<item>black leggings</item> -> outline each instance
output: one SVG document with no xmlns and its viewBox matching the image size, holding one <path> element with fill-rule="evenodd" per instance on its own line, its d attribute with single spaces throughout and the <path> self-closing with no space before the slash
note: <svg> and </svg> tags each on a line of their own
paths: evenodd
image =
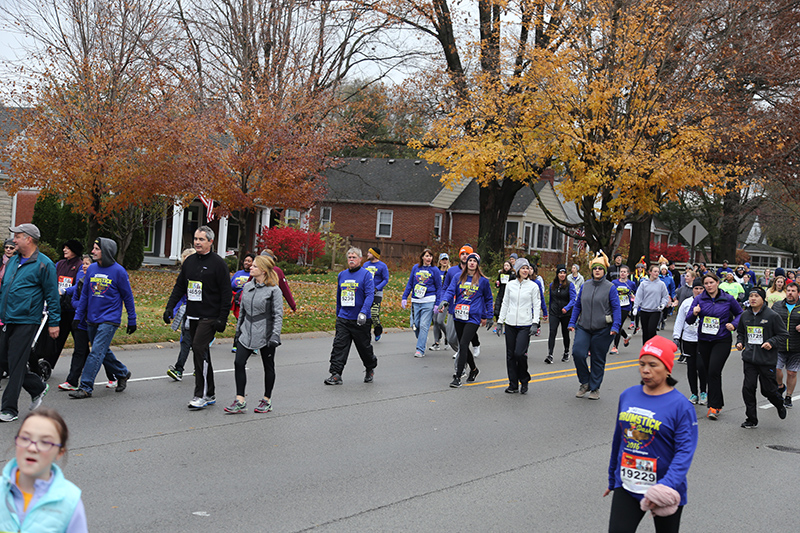
<svg viewBox="0 0 800 533">
<path fill-rule="evenodd" d="M 245 391 L 247 378 L 246 373 L 246 364 L 248 359 L 254 352 L 254 350 L 249 350 L 238 343 L 234 364 L 235 370 L 236 395 L 245 397 Z M 273 388 L 275 381 L 275 368 L 274 364 L 275 348 L 262 347 L 260 351 L 261 356 L 264 367 L 265 379 L 265 388 L 264 397 L 271 398 Z"/>
<path fill-rule="evenodd" d="M 615 348 L 619 346 L 620 338 L 624 338 L 627 339 L 628 337 L 625 326 L 625 322 L 628 316 L 630 308 L 626 309 L 621 309 L 621 316 L 620 329 L 619 334 L 615 335 L 614 342 L 614 346 Z"/>
<path fill-rule="evenodd" d="M 624 488 L 614 488 L 608 533 L 634 533 L 645 514 L 640 507 L 640 501 L 627 492 Z M 679 506 L 676 512 L 672 515 L 665 517 L 653 516 L 656 533 L 679 533 L 680 522 L 683 506 Z"/>
<path fill-rule="evenodd" d="M 558 318 L 555 314 L 551 314 L 549 324 L 548 353 L 552 356 L 555 346 L 557 333 L 560 325 L 564 348 L 564 352 L 568 354 L 570 346 L 570 339 L 568 326 L 571 316 L 570 314 L 566 314 Z"/>
<path fill-rule="evenodd" d="M 460 377 L 467 363 L 472 371 L 476 368 L 473 354 L 469 347 L 470 342 L 476 335 L 480 324 L 455 320 L 454 324 L 459 340 L 459 347 L 456 368 L 456 377 Z"/>
<path fill-rule="evenodd" d="M 708 407 L 717 409 L 721 409 L 724 405 L 724 400 L 722 388 L 722 372 L 731 351 L 731 337 L 713 341 L 698 341 L 698 354 L 707 372 L 708 402 Z"/>
<path fill-rule="evenodd" d="M 698 357 L 698 342 L 681 341 L 683 352 L 687 357 L 686 363 L 687 365 L 687 375 L 690 388 L 692 394 L 696 395 L 707 392 L 707 378 L 706 367 L 702 360 Z M 699 380 L 699 393 L 698 390 L 698 378 Z"/>
<path fill-rule="evenodd" d="M 657 335 L 657 330 L 661 316 L 661 311 L 642 311 L 640 310 L 638 314 L 641 318 L 642 336 L 643 344 L 652 338 Z"/>
</svg>

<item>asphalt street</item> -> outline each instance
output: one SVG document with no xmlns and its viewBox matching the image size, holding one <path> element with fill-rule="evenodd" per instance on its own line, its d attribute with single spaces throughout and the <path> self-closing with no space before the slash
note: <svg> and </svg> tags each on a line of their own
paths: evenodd
<svg viewBox="0 0 800 533">
<path fill-rule="evenodd" d="M 252 413 L 263 391 L 263 372 L 260 357 L 249 360 L 248 412 L 237 416 L 222 413 L 235 396 L 230 343 L 213 346 L 218 404 L 198 412 L 187 408 L 193 389 L 191 366 L 184 382 L 172 382 L 164 373 L 179 352 L 177 344 L 121 348 L 115 352 L 133 371 L 127 391 L 118 393 L 99 385 L 92 399 L 74 400 L 55 388 L 66 376 L 70 360 L 64 355 L 53 373 L 45 405 L 58 409 L 68 422 L 71 435 L 65 475 L 82 489 L 91 531 L 269 531 L 494 531 L 523 530 L 549 532 L 605 531 L 611 500 L 601 496 L 606 486 L 610 446 L 619 392 L 638 383 L 637 357 L 642 340 L 638 337 L 618 355 L 610 356 L 599 402 L 574 398 L 578 385 L 572 362 L 545 365 L 546 337 L 533 337 L 529 351 L 532 382 L 528 396 L 505 394 L 506 376 L 503 340 L 482 329 L 477 383 L 451 390 L 452 351 L 428 352 L 425 358 L 413 358 L 415 340 L 412 332 L 389 332 L 374 346 L 379 362 L 372 385 L 363 383 L 363 365 L 353 349 L 340 386 L 325 386 L 332 335 L 286 337 L 276 356 L 277 377 L 271 414 Z M 734 350 L 724 372 L 725 409 L 716 423 L 705 418 L 705 408 L 698 407 L 700 443 L 689 475 L 689 501 L 683 513 L 683 532 L 797 530 L 797 519 L 793 496 L 800 459 L 800 409 L 790 410 L 786 421 L 779 420 L 774 408 L 761 409 L 758 429 L 742 430 L 741 358 Z M 13 457 L 13 439 L 20 422 L 0 425 L 0 442 L 7 443 L 2 461 Z M 688 396 L 685 365 L 675 365 L 678 389 Z M 654 531 L 651 518 L 645 517 L 639 531 Z M 23 392 L 21 416 L 27 412 L 27 395 Z"/>
</svg>

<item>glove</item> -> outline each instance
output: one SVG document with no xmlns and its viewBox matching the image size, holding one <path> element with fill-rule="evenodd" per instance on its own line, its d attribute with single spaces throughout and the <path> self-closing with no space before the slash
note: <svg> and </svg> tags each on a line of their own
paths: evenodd
<svg viewBox="0 0 800 533">
<path fill-rule="evenodd" d="M 169 310 L 165 310 L 162 317 L 165 324 L 170 324 L 172 319 L 172 315 L 170 311 Z"/>
<path fill-rule="evenodd" d="M 663 311 L 665 307 L 666 306 L 662 304 L 657 307 L 658 312 L 659 311 Z"/>
<path fill-rule="evenodd" d="M 540 327 L 540 324 L 538 323 L 532 323 L 531 330 L 535 330 L 537 333 Z"/>
<path fill-rule="evenodd" d="M 444 301 L 440 304 L 439 308 L 439 312 L 444 312 L 448 307 L 450 302 Z"/>
<path fill-rule="evenodd" d="M 632 316 L 636 316 L 638 313 L 638 308 L 633 308 L 632 312 Z"/>
<path fill-rule="evenodd" d="M 498 323 L 495 331 L 498 337 L 502 335 L 503 333 L 504 324 L 500 323 Z"/>
<path fill-rule="evenodd" d="M 366 324 L 367 318 L 366 314 L 362 313 L 359 313 L 357 319 L 357 326 L 362 326 Z"/>
<path fill-rule="evenodd" d="M 134 324 L 130 324 L 127 326 L 126 333 L 129 335 L 133 334 L 137 329 L 137 326 Z"/>
<path fill-rule="evenodd" d="M 492 319 L 488 319 L 486 323 L 486 329 L 487 331 L 491 330 L 492 327 L 494 323 Z"/>
<path fill-rule="evenodd" d="M 272 349 L 277 348 L 281 344 L 279 341 L 272 339 L 268 341 L 267 346 L 268 349 Z"/>
<path fill-rule="evenodd" d="M 678 338 L 674 338 L 673 341 L 676 346 L 680 346 L 680 339 Z"/>
<path fill-rule="evenodd" d="M 402 299 L 401 304 L 403 310 L 404 308 L 404 311 L 407 307 L 407 299 Z"/>
<path fill-rule="evenodd" d="M 215 323 L 215 330 L 220 333 L 224 331 L 227 325 L 227 324 L 226 320 L 220 319 L 218 319 Z"/>
</svg>

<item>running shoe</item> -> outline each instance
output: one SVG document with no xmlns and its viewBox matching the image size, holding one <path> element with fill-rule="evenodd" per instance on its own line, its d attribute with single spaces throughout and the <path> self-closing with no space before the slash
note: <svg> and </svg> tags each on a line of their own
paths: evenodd
<svg viewBox="0 0 800 533">
<path fill-rule="evenodd" d="M 118 383 L 118 381 L 114 380 L 109 380 L 106 385 L 106 388 L 113 388 L 117 387 Z"/>
<path fill-rule="evenodd" d="M 529 383 L 525 382 L 521 384 L 520 390 L 520 394 L 524 395 L 527 394 L 528 390 L 528 384 Z"/>
<path fill-rule="evenodd" d="M 640 327 L 635 327 L 633 334 L 635 335 L 640 329 Z"/>
<path fill-rule="evenodd" d="M 78 389 L 69 393 L 70 398 L 76 399 L 80 399 L 91 398 L 93 394 L 83 389 Z"/>
<path fill-rule="evenodd" d="M 784 405 L 787 409 L 793 407 L 792 401 L 792 397 L 790 396 L 786 396 L 784 399 Z"/>
<path fill-rule="evenodd" d="M 375 335 L 374 341 L 377 342 L 381 339 L 382 335 Z"/>
<path fill-rule="evenodd" d="M 224 412 L 231 414 L 240 414 L 246 412 L 246 401 L 233 400 L 235 401 L 229 406 L 223 408 Z"/>
<path fill-rule="evenodd" d="M 374 369 L 366 369 L 365 373 L 364 382 L 365 383 L 372 383 L 374 379 Z"/>
<path fill-rule="evenodd" d="M 783 396 L 785 391 L 786 391 L 786 385 L 782 384 L 778 387 L 778 393 L 782 396 Z"/>
<path fill-rule="evenodd" d="M 697 395 L 693 394 L 689 397 L 689 401 L 693 404 L 697 405 L 699 402 L 699 398 Z"/>
<path fill-rule="evenodd" d="M 781 420 L 785 419 L 787 415 L 787 409 L 785 406 L 781 405 L 778 409 L 778 415 Z"/>
<path fill-rule="evenodd" d="M 453 358 L 454 359 L 456 359 L 458 354 L 458 353 L 457 349 L 455 353 L 454 351 Z"/>
<path fill-rule="evenodd" d="M 561 360 L 562 362 L 566 362 L 569 360 L 570 356 L 568 351 L 565 351 L 563 355 Z"/>
<path fill-rule="evenodd" d="M 630 337 L 627 337 L 623 339 L 624 347 L 628 347 L 630 342 Z"/>
<path fill-rule="evenodd" d="M 709 408 L 707 414 L 707 418 L 708 418 L 712 420 L 717 420 L 721 409 Z"/>
<path fill-rule="evenodd" d="M 749 429 L 753 429 L 757 427 L 757 423 L 749 420 L 745 420 L 741 425 L 742 428 Z"/>
<path fill-rule="evenodd" d="M 699 405 L 707 405 L 707 393 L 705 392 L 701 392 L 700 395 L 699 401 Z"/>
<path fill-rule="evenodd" d="M 612 347 L 610 351 L 611 354 L 614 355 L 619 353 L 619 352 L 617 347 Z"/>
<path fill-rule="evenodd" d="M 518 393 L 519 391 L 520 390 L 516 387 L 510 386 L 506 388 L 504 392 L 510 394 Z"/>
<path fill-rule="evenodd" d="M 49 385 L 45 383 L 45 388 L 38 396 L 32 397 L 32 401 L 30 405 L 30 410 L 32 411 L 40 407 L 45 396 L 49 390 Z"/>
<path fill-rule="evenodd" d="M 438 351 L 442 349 L 441 348 L 440 343 L 436 342 L 430 347 L 430 350 L 434 351 Z"/>
<path fill-rule="evenodd" d="M 635 325 L 635 323 L 633 322 L 631 322 L 628 328 L 629 329 L 634 329 Z"/>
<path fill-rule="evenodd" d="M 18 415 L 3 411 L 5 412 L 0 412 L 0 422 L 12 422 L 18 419 Z"/>
<path fill-rule="evenodd" d="M 418 350 L 416 350 L 414 356 L 414 357 L 419 358 L 420 358 L 424 357 L 424 353 Z"/>
<path fill-rule="evenodd" d="M 577 399 L 578 398 L 582 398 L 589 392 L 589 388 L 588 384 L 581 384 L 579 390 L 576 394 Z"/>
<path fill-rule="evenodd" d="M 590 400 L 599 400 L 599 391 L 600 390 L 597 389 L 590 391 L 587 397 Z"/>
<path fill-rule="evenodd" d="M 474 358 L 478 358 L 480 354 L 480 346 L 472 346 L 471 348 Z"/>
<path fill-rule="evenodd" d="M 236 353 L 237 351 L 237 347 L 235 346 L 233 346 L 231 350 L 232 353 Z"/>
<path fill-rule="evenodd" d="M 119 377 L 117 381 L 115 392 L 122 392 L 126 389 L 128 381 L 131 377 L 131 373 L 132 372 L 128 371 L 127 375 L 123 377 Z"/>
<path fill-rule="evenodd" d="M 214 395 L 210 395 L 212 396 L 206 396 L 202 399 L 205 400 L 207 405 L 213 405 L 216 403 L 216 399 Z"/>
<path fill-rule="evenodd" d="M 454 377 L 452 382 L 451 382 L 449 386 L 452 388 L 458 388 L 462 386 L 461 382 L 459 378 L 460 377 Z"/>
<path fill-rule="evenodd" d="M 167 373 L 168 377 L 169 377 L 175 381 L 182 381 L 182 371 L 178 370 L 173 366 L 169 366 Z"/>
<path fill-rule="evenodd" d="M 68 382 L 66 381 L 58 385 L 58 389 L 60 390 L 67 391 L 74 391 L 78 389 L 78 387 L 72 385 Z"/>
<path fill-rule="evenodd" d="M 327 385 L 340 385 L 343 383 L 342 379 L 340 375 L 334 373 L 328 378 L 323 381 Z"/>
<path fill-rule="evenodd" d="M 193 409 L 197 409 L 197 410 L 205 408 L 208 404 L 204 398 L 198 397 L 194 397 L 188 404 L 188 408 Z"/>
<path fill-rule="evenodd" d="M 545 358 L 544 363 L 548 364 L 552 364 L 553 363 L 553 359 L 552 354 L 550 354 Z"/>
<path fill-rule="evenodd" d="M 271 399 L 266 399 L 262 398 L 258 406 L 254 410 L 255 413 L 266 413 L 272 411 L 272 406 Z"/>
<path fill-rule="evenodd" d="M 466 381 L 469 382 L 474 382 L 476 378 L 479 373 L 479 369 L 476 367 L 470 371 Z"/>
</svg>

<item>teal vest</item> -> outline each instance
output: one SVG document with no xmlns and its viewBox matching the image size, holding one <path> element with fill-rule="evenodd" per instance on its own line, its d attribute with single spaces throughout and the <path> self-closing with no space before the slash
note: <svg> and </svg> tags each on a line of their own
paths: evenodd
<svg viewBox="0 0 800 533">
<path fill-rule="evenodd" d="M 65 531 L 73 516 L 81 497 L 81 490 L 65 478 L 60 468 L 56 465 L 52 465 L 52 474 L 53 478 L 47 493 L 38 498 L 28 509 L 22 524 L 17 512 L 12 489 L 16 482 L 12 479 L 12 474 L 17 465 L 17 460 L 13 459 L 3 468 L 2 481 L 4 501 L 0 508 L 0 532 L 11 532 L 50 533 L 58 531 Z"/>
</svg>

